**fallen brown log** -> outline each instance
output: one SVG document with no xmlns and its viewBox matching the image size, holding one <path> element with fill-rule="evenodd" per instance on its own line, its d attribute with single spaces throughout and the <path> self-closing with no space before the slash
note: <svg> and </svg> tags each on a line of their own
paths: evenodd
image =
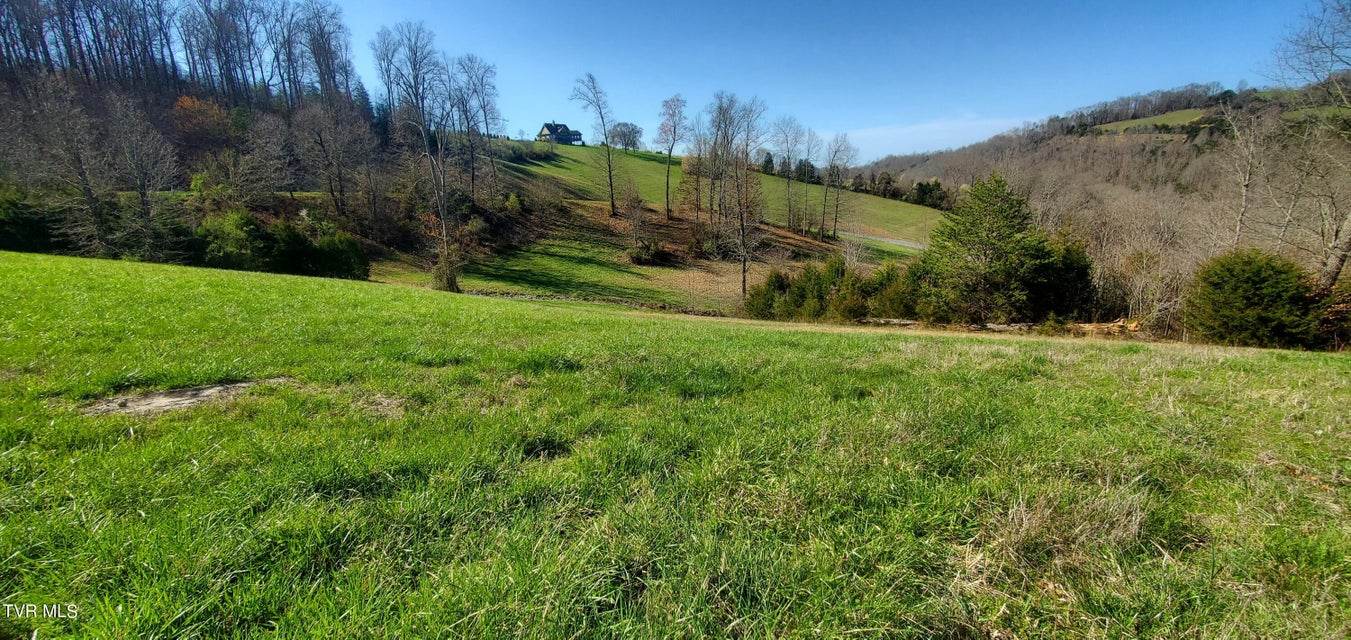
<svg viewBox="0 0 1351 640">
<path fill-rule="evenodd" d="M 905 327 L 914 326 L 920 324 L 919 321 L 888 318 L 860 318 L 855 321 L 859 324 L 870 325 L 877 325 Z"/>
<path fill-rule="evenodd" d="M 1141 330 L 1140 322 L 1128 322 L 1123 318 L 1113 322 L 1099 323 L 1073 323 L 1069 325 L 1071 331 L 1088 335 L 1103 335 L 1107 336 L 1122 335 L 1128 333 L 1135 333 Z"/>
</svg>

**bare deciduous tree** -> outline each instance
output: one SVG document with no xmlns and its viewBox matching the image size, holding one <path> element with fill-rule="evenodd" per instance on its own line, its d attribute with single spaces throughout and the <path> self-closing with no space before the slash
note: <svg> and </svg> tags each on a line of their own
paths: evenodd
<svg viewBox="0 0 1351 640">
<path fill-rule="evenodd" d="M 836 200 L 838 205 L 839 192 L 842 187 L 844 169 L 841 165 L 854 161 L 846 157 L 852 146 L 848 140 L 847 134 L 837 132 L 826 146 L 824 155 L 825 165 L 825 171 L 822 178 L 823 193 L 822 198 L 822 211 L 818 239 L 824 239 L 826 231 L 829 206 L 829 199 L 831 188 L 835 188 L 837 196 Z"/>
<path fill-rule="evenodd" d="M 671 219 L 670 187 L 670 172 L 673 154 L 676 146 L 684 141 L 689 133 L 685 113 L 686 101 L 677 94 L 663 101 L 662 106 L 662 118 L 656 143 L 666 148 L 665 203 L 665 213 L 667 221 Z"/>
<path fill-rule="evenodd" d="M 99 147 L 93 120 L 78 102 L 74 91 L 65 80 L 49 76 L 36 83 L 20 125 L 26 135 L 14 142 L 18 144 L 15 165 L 20 177 L 30 184 L 48 188 L 54 204 L 70 213 L 58 226 L 61 232 L 68 236 L 79 252 L 89 255 L 108 255 L 112 248 L 110 243 L 113 225 L 113 213 L 106 203 L 112 190 L 112 177 L 107 170 L 109 165 Z"/>
<path fill-rule="evenodd" d="M 809 213 L 810 209 L 809 198 L 810 192 L 808 185 L 811 180 L 810 171 L 823 147 L 823 140 L 814 130 L 807 128 L 802 139 L 802 154 L 798 161 L 799 165 L 803 170 L 802 179 L 804 183 L 803 190 L 802 210 L 803 212 L 801 234 L 811 234 L 812 218 Z"/>
<path fill-rule="evenodd" d="M 569 99 L 580 101 L 596 118 L 597 132 L 602 139 L 605 177 L 607 184 L 610 203 L 610 213 L 611 217 L 618 216 L 615 192 L 615 167 L 612 150 L 613 144 L 609 123 L 613 120 L 607 96 L 592 73 L 588 73 L 584 76 L 578 79 Z"/>
<path fill-rule="evenodd" d="M 687 210 L 692 209 L 696 222 L 700 220 L 703 200 L 704 179 L 707 173 L 707 159 L 710 137 L 704 125 L 702 115 L 696 115 L 690 127 L 690 146 L 681 164 L 684 177 L 680 186 L 680 207 Z"/>
<path fill-rule="evenodd" d="M 480 153 L 487 157 L 490 181 L 489 190 L 494 189 L 497 182 L 497 169 L 490 147 L 491 138 L 501 126 L 502 118 L 497 102 L 498 92 L 496 85 L 496 67 L 484 61 L 474 54 L 467 54 L 455 60 L 454 68 L 457 76 L 456 83 L 460 88 L 465 140 L 469 147 L 466 162 L 470 176 L 470 196 L 477 199 L 477 165 Z"/>
<path fill-rule="evenodd" d="M 630 152 L 641 148 L 642 144 L 641 141 L 643 130 L 635 124 L 627 122 L 619 122 L 612 126 L 610 135 L 610 139 L 621 148 Z"/>
<path fill-rule="evenodd" d="M 141 257 L 148 260 L 162 259 L 160 244 L 156 242 L 159 192 L 172 185 L 177 175 L 175 151 L 167 139 L 150 125 L 141 109 L 126 96 L 115 96 L 109 103 L 108 138 L 113 155 L 113 165 L 120 181 L 131 184 L 136 194 L 136 224 L 127 226 L 134 231 Z"/>
<path fill-rule="evenodd" d="M 433 33 L 422 22 L 404 22 L 397 25 L 389 36 L 379 35 L 373 45 L 373 52 L 377 57 L 377 66 L 388 71 L 393 87 L 389 92 L 397 98 L 396 118 L 400 129 L 416 141 L 415 146 L 425 167 L 424 177 L 432 195 L 434 209 L 431 214 L 430 227 L 438 246 L 438 253 L 435 285 L 445 290 L 458 291 L 456 274 L 464 262 L 461 249 L 455 241 L 460 224 L 458 209 L 451 208 L 446 161 L 453 142 L 449 136 L 454 108 L 449 69 L 444 56 L 435 49 Z"/>
<path fill-rule="evenodd" d="M 830 166 L 830 177 L 835 189 L 834 208 L 834 216 L 831 235 L 839 239 L 839 221 L 842 210 L 842 205 L 845 176 L 852 165 L 857 162 L 858 148 L 849 141 L 847 134 L 842 133 L 836 135 L 832 140 L 832 148 L 831 155 L 833 159 Z"/>
<path fill-rule="evenodd" d="M 1286 40 L 1277 52 L 1279 61 L 1292 78 L 1310 86 L 1301 94 L 1309 101 L 1299 122 L 1293 125 L 1300 135 L 1300 143 L 1283 157 L 1304 161 L 1301 168 L 1303 200 L 1313 211 L 1303 229 L 1306 234 L 1317 238 L 1318 292 L 1330 292 L 1344 270 L 1351 252 L 1351 163 L 1351 137 L 1346 132 L 1343 113 L 1351 109 L 1351 0 L 1323 0 L 1306 18 L 1304 25 Z"/>
<path fill-rule="evenodd" d="M 294 130 L 300 155 L 315 177 L 323 184 L 337 215 L 341 218 L 347 218 L 350 212 L 349 203 L 350 193 L 357 185 L 357 177 L 362 161 L 373 153 L 374 140 L 367 126 L 349 107 L 332 105 L 325 103 L 312 103 L 303 107 L 296 114 Z"/>
<path fill-rule="evenodd" d="M 784 174 L 785 186 L 786 224 L 789 229 L 797 229 L 799 225 L 793 211 L 792 185 L 793 179 L 792 168 L 795 164 L 804 135 L 802 127 L 794 117 L 784 116 L 775 121 L 773 128 L 773 142 L 777 148 L 781 163 L 786 163 L 788 168 Z"/>
</svg>

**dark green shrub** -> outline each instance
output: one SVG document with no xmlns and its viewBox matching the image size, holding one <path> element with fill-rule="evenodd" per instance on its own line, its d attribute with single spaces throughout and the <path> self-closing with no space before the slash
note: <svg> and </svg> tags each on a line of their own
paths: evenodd
<svg viewBox="0 0 1351 640">
<path fill-rule="evenodd" d="M 203 259 L 207 266 L 218 268 L 242 270 L 262 270 L 269 256 L 271 240 L 252 215 L 242 210 L 235 210 L 226 213 L 207 217 L 198 228 L 198 234 L 206 243 Z"/>
<path fill-rule="evenodd" d="M 765 282 L 750 287 L 744 304 L 748 315 L 753 318 L 762 319 L 774 319 L 774 307 L 780 292 L 774 281 L 776 275 L 786 282 L 786 277 L 776 270 L 771 272 Z"/>
<path fill-rule="evenodd" d="M 907 318 L 915 316 L 911 292 L 904 281 L 898 278 L 871 299 L 871 316 L 879 318 Z"/>
<path fill-rule="evenodd" d="M 774 304 L 778 296 L 773 287 L 767 281 L 751 287 L 746 294 L 746 315 L 761 320 L 774 320 Z"/>
<path fill-rule="evenodd" d="M 39 252 L 62 250 L 68 250 L 56 229 L 57 217 L 52 212 L 31 203 L 24 193 L 9 185 L 0 185 L 0 250 Z"/>
<path fill-rule="evenodd" d="M 874 315 L 880 317 L 921 319 L 927 322 L 946 322 L 953 321 L 949 299 L 951 291 L 934 285 L 937 271 L 935 254 L 926 250 L 919 258 L 909 264 L 904 271 L 874 302 Z"/>
<path fill-rule="evenodd" d="M 851 321 L 866 317 L 869 311 L 868 302 L 856 288 L 839 292 L 832 297 L 828 306 L 827 314 L 830 319 L 838 321 Z"/>
<path fill-rule="evenodd" d="M 843 281 L 848 270 L 843 258 L 840 254 L 835 254 L 828 259 L 823 270 L 824 282 L 830 284 L 835 284 Z"/>
<path fill-rule="evenodd" d="M 630 248 L 625 252 L 631 263 L 638 265 L 651 265 L 657 263 L 657 256 L 658 252 L 654 244 L 648 243 L 641 243 L 636 246 Z"/>
<path fill-rule="evenodd" d="M 806 321 L 815 320 L 821 317 L 825 310 L 825 305 L 821 299 L 813 297 L 804 301 L 797 309 L 794 319 L 802 320 Z"/>
<path fill-rule="evenodd" d="M 1318 311 L 1309 277 L 1299 266 L 1284 258 L 1254 249 L 1242 249 L 1215 257 L 1203 264 L 1196 276 L 1192 291 L 1185 304 L 1183 316 L 1185 326 L 1203 340 L 1216 343 L 1243 346 L 1292 348 L 1317 346 L 1319 342 L 1317 331 Z"/>
<path fill-rule="evenodd" d="M 895 267 L 892 273 L 882 275 L 874 274 L 877 284 L 886 283 L 877 293 L 871 296 L 871 316 L 881 318 L 917 318 L 915 301 L 927 267 L 922 254 L 920 259 L 913 262 L 903 268 Z"/>
<path fill-rule="evenodd" d="M 887 260 L 862 283 L 860 291 L 865 298 L 874 298 L 893 284 L 902 274 L 902 267 L 893 261 Z"/>
<path fill-rule="evenodd" d="M 315 263 L 317 256 L 317 248 L 308 236 L 293 224 L 285 221 L 277 221 L 270 226 L 268 231 L 271 236 L 271 243 L 267 267 L 269 271 L 299 275 L 316 275 Z"/>
<path fill-rule="evenodd" d="M 303 222 L 300 226 L 284 220 L 275 222 L 264 231 L 250 213 L 237 210 L 226 214 L 206 218 L 198 229 L 197 236 L 202 247 L 194 250 L 200 252 L 202 262 L 208 266 L 219 268 L 276 272 L 296 275 L 364 279 L 369 276 L 369 259 L 355 238 L 324 223 Z M 312 240 L 307 231 L 322 233 L 318 242 Z"/>
<path fill-rule="evenodd" d="M 1026 274 L 1022 282 L 1027 291 L 1027 306 L 1025 319 L 1035 322 L 1058 316 L 1067 319 L 1087 319 L 1095 303 L 1096 291 L 1093 281 L 1092 263 L 1083 244 L 1063 239 L 1058 239 L 1029 248 Z"/>
<path fill-rule="evenodd" d="M 748 315 L 756 318 L 811 321 L 826 318 L 836 321 L 850 321 L 868 315 L 869 305 L 863 291 L 866 280 L 855 271 L 848 268 L 838 255 L 822 266 L 808 264 L 795 276 L 789 276 L 777 270 L 771 270 L 765 281 L 749 289 L 745 305 Z"/>
<path fill-rule="evenodd" d="M 1065 316 L 1086 315 L 1094 297 L 1091 275 L 1093 267 L 1081 245 L 1066 241 L 1053 242 L 1033 226 L 1026 200 L 1016 194 L 999 175 L 974 182 L 967 197 L 949 212 L 933 233 L 931 246 L 907 270 L 899 290 L 884 292 L 885 306 L 891 311 L 911 311 L 920 319 L 931 322 L 972 323 L 1034 321 L 1055 313 Z"/>
<path fill-rule="evenodd" d="M 764 284 L 777 294 L 781 294 L 788 291 L 791 284 L 790 276 L 774 268 L 768 275 Z"/>
<path fill-rule="evenodd" d="M 1321 304 L 1318 322 L 1319 333 L 1325 338 L 1328 346 L 1333 349 L 1340 350 L 1345 349 L 1351 342 L 1351 278 L 1343 278 L 1341 282 Z"/>
<path fill-rule="evenodd" d="M 1046 320 L 1034 328 L 1034 333 L 1045 336 L 1059 336 L 1070 335 L 1072 331 L 1068 320 L 1053 313 L 1051 313 Z"/>
<path fill-rule="evenodd" d="M 317 267 L 315 275 L 351 279 L 364 280 L 369 277 L 370 262 L 365 252 L 355 238 L 346 233 L 339 231 L 323 235 L 317 244 Z"/>
</svg>

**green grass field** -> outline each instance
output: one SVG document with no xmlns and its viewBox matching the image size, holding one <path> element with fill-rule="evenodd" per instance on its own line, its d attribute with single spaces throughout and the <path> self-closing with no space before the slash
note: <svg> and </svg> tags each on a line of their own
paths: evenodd
<svg viewBox="0 0 1351 640">
<path fill-rule="evenodd" d="M 1206 113 L 1201 109 L 1187 109 L 1174 111 L 1151 117 L 1116 122 L 1097 126 L 1097 130 L 1108 133 L 1122 133 L 1137 127 L 1151 127 L 1155 125 L 1178 126 L 1187 124 L 1200 118 Z"/>
<path fill-rule="evenodd" d="M 923 243 L 927 243 L 928 235 L 941 217 L 941 212 L 925 207 L 865 194 L 845 193 L 847 203 L 843 208 L 843 224 L 855 227 L 866 233 Z M 590 200 L 604 200 L 608 197 L 602 180 L 603 170 L 594 157 L 604 151 L 596 148 L 558 145 L 559 159 L 549 162 L 518 166 L 518 170 L 554 177 L 567 187 L 575 197 Z M 615 155 L 620 179 L 632 178 L 642 196 L 657 210 L 662 210 L 665 196 L 665 156 L 647 152 L 628 153 L 616 150 Z M 767 220 L 781 224 L 785 221 L 786 202 L 785 179 L 761 175 Z M 806 185 L 808 192 L 807 203 L 814 219 L 818 219 L 822 204 L 822 186 Z M 672 166 L 671 176 L 672 199 L 676 198 L 677 187 L 682 177 L 677 156 Z M 801 207 L 803 183 L 793 182 L 792 187 L 795 207 Z"/>
<path fill-rule="evenodd" d="M 379 284 L 0 252 L 0 552 L 4 603 L 76 604 L 76 619 L 0 618 L 3 637 L 327 637 L 1345 637 L 1351 629 L 1351 453 L 1346 408 L 1351 402 L 1351 360 L 1344 355 L 1130 343 L 921 334 L 662 316 L 603 305 L 485 299 Z M 152 416 L 84 415 L 81 409 L 102 398 L 157 389 L 280 377 L 232 399 Z"/>
</svg>

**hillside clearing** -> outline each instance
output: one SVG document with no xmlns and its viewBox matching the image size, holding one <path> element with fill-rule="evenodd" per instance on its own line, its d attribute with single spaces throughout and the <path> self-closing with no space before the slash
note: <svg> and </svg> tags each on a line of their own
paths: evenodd
<svg viewBox="0 0 1351 640">
<path fill-rule="evenodd" d="M 4 635 L 50 637 L 463 636 L 840 636 L 857 632 L 902 637 L 964 636 L 1344 637 L 1351 628 L 1348 405 L 1351 361 L 1337 354 L 894 333 L 870 329 L 843 332 L 647 314 L 603 305 L 497 300 L 376 284 L 0 252 L 0 402 L 0 455 L 5 459 L 0 534 L 6 602 L 76 603 L 77 619 L 0 619 Z M 259 385 L 229 400 L 149 416 L 83 415 L 81 409 L 111 396 L 282 376 L 295 384 Z"/>
<path fill-rule="evenodd" d="M 535 239 L 518 248 L 472 261 L 459 282 L 466 292 L 531 295 L 671 306 L 736 313 L 742 304 L 739 264 L 689 257 L 692 219 L 664 220 L 665 156 L 656 153 L 615 151 L 619 181 L 633 180 L 649 207 L 650 233 L 664 249 L 684 257 L 670 266 L 641 266 L 632 264 L 624 253 L 633 243 L 625 221 L 610 218 L 597 148 L 559 145 L 554 160 L 502 165 L 517 179 L 541 177 L 558 182 L 568 196 L 566 212 L 546 215 L 533 221 Z M 869 264 L 913 258 L 942 214 L 936 210 L 868 195 L 845 192 L 840 231 L 866 247 L 859 257 Z M 763 280 L 770 268 L 791 271 L 812 260 L 822 260 L 838 249 L 838 243 L 824 243 L 783 231 L 786 181 L 774 176 L 762 176 L 766 206 L 768 242 L 751 266 L 749 280 L 752 284 Z M 406 257 L 375 262 L 370 277 L 376 281 L 426 287 L 432 281 L 424 260 Z M 823 193 L 820 185 L 806 185 L 809 205 L 818 217 Z M 682 175 L 678 156 L 671 167 L 671 187 L 674 200 Z M 802 207 L 803 183 L 792 183 L 795 207 Z"/>
<path fill-rule="evenodd" d="M 512 294 L 656 305 L 734 313 L 741 307 L 739 263 L 688 258 L 669 266 L 633 265 L 625 252 L 632 244 L 625 220 L 610 218 L 603 202 L 569 200 L 567 211 L 541 217 L 533 222 L 538 239 L 511 250 L 479 257 L 467 267 L 459 282 L 466 292 L 497 295 Z M 771 227 L 766 229 L 767 243 L 749 269 L 749 282 L 762 281 L 770 269 L 791 270 L 805 260 L 824 259 L 835 247 Z M 379 282 L 425 287 L 431 284 L 429 265 L 413 256 L 402 256 L 373 263 L 370 279 Z M 686 220 L 664 221 L 660 213 L 649 211 L 651 232 L 667 250 L 683 253 L 690 243 L 690 227 Z M 905 248 L 876 242 L 875 257 L 903 259 L 912 256 Z"/>
<path fill-rule="evenodd" d="M 843 195 L 846 202 L 842 210 L 842 225 L 853 224 L 863 233 L 926 244 L 928 235 L 942 215 L 938 210 L 899 201 L 846 191 Z M 513 166 L 519 171 L 550 176 L 561 181 L 577 198 L 598 201 L 608 199 L 602 181 L 603 171 L 595 156 L 603 151 L 596 148 L 559 145 L 554 147 L 560 156 L 554 161 Z M 665 192 L 665 156 L 648 152 L 626 152 L 615 150 L 617 173 L 620 181 L 631 177 L 644 199 L 656 210 L 663 211 Z M 786 181 L 776 176 L 759 174 L 761 179 L 768 220 L 776 224 L 784 224 L 783 213 L 786 208 Z M 823 194 L 821 185 L 806 185 L 808 209 L 819 223 Z M 680 157 L 675 157 L 671 169 L 671 189 L 673 204 L 677 197 L 677 188 L 683 177 L 680 167 Z M 795 208 L 801 208 L 804 183 L 795 182 L 791 185 Z M 829 215 L 833 216 L 834 208 L 832 191 Z"/>
<path fill-rule="evenodd" d="M 1150 129 L 1156 125 L 1167 126 L 1178 126 L 1187 124 L 1199 119 L 1206 114 L 1203 109 L 1184 109 L 1161 114 L 1156 116 L 1122 121 L 1100 125 L 1096 127 L 1097 130 L 1108 133 L 1123 133 L 1136 128 Z"/>
</svg>

